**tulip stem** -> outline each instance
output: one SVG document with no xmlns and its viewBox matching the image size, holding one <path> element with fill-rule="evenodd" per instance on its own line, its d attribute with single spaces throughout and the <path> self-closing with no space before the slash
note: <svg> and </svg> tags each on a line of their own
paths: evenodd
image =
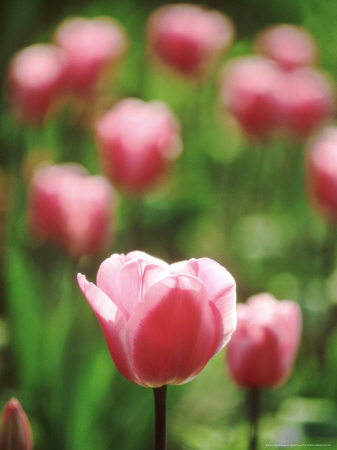
<svg viewBox="0 0 337 450">
<path fill-rule="evenodd" d="M 259 389 L 253 388 L 248 391 L 248 406 L 250 425 L 250 439 L 249 450 L 257 450 L 258 446 L 258 426 L 260 411 L 260 393 Z"/>
<path fill-rule="evenodd" d="M 154 395 L 155 409 L 155 423 L 154 450 L 167 450 L 166 437 L 166 398 L 167 386 L 165 385 L 158 388 L 153 388 Z"/>
</svg>

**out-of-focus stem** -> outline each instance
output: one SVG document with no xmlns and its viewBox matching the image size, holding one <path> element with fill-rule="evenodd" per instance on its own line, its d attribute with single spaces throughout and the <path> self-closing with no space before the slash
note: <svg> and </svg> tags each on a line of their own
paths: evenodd
<svg viewBox="0 0 337 450">
<path fill-rule="evenodd" d="M 167 450 L 166 435 L 166 396 L 167 386 L 165 385 L 158 388 L 153 388 L 154 395 L 155 411 L 155 425 L 154 446 L 154 450 Z"/>
<path fill-rule="evenodd" d="M 323 260 L 322 261 L 322 273 L 323 277 L 329 276 L 333 270 L 335 265 L 335 257 L 336 243 L 337 237 L 336 228 L 335 224 L 327 224 L 327 236 L 322 249 Z"/>
<path fill-rule="evenodd" d="M 258 450 L 258 429 L 260 410 L 260 389 L 252 388 L 247 392 L 248 396 L 248 410 L 250 425 L 249 449 L 250 450 Z"/>
</svg>

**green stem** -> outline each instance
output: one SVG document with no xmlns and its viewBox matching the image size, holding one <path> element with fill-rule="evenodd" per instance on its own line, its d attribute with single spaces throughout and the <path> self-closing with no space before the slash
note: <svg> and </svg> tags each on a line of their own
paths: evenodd
<svg viewBox="0 0 337 450">
<path fill-rule="evenodd" d="M 153 388 L 154 395 L 155 411 L 155 425 L 154 446 L 154 450 L 167 450 L 166 433 L 166 398 L 167 386 L 165 385 L 158 388 Z"/>
<path fill-rule="evenodd" d="M 259 389 L 253 388 L 248 391 L 248 409 L 250 425 L 250 433 L 249 446 L 249 450 L 258 450 L 258 428 L 260 412 L 260 393 Z"/>
</svg>

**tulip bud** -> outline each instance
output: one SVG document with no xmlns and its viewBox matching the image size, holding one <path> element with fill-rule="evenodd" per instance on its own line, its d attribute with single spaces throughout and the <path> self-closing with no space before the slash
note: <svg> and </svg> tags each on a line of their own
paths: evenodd
<svg viewBox="0 0 337 450">
<path fill-rule="evenodd" d="M 160 180 L 172 162 L 181 152 L 181 142 L 178 123 L 169 109 L 164 103 L 157 101 L 147 103 L 137 99 L 127 99 L 120 102 L 99 119 L 95 128 L 95 136 L 103 169 L 114 183 L 118 184 L 121 189 L 133 194 L 141 193 L 151 188 Z"/>
<path fill-rule="evenodd" d="M 38 238 L 59 244 L 71 256 L 76 257 L 98 253 L 107 245 L 111 238 L 114 221 L 111 216 L 114 198 L 113 189 L 105 178 L 101 176 L 89 176 L 81 166 L 67 164 L 56 166 L 49 166 L 38 169 L 34 175 L 30 187 L 28 209 L 28 216 L 31 229 L 34 235 Z"/>
<path fill-rule="evenodd" d="M 314 69 L 308 68 L 300 68 L 291 71 L 283 73 L 283 79 L 279 89 L 275 91 L 275 96 L 278 106 L 280 126 L 285 130 L 299 137 L 306 137 L 325 122 L 332 118 L 335 107 L 335 93 L 331 82 L 325 75 Z"/>
<path fill-rule="evenodd" d="M 18 52 L 12 59 L 9 66 L 8 82 L 9 84 L 9 99 L 10 105 L 15 116 L 21 121 L 26 124 L 39 124 L 45 120 L 56 106 L 59 101 L 59 97 L 61 93 L 65 92 L 66 86 L 66 58 L 64 52 L 55 46 L 43 44 L 29 46 Z"/>
<path fill-rule="evenodd" d="M 275 92 L 280 89 L 281 79 L 281 73 L 277 66 L 270 60 L 257 56 L 236 58 L 225 66 L 221 79 L 220 92 L 220 100 L 222 107 L 234 116 L 244 131 L 249 135 L 263 139 L 269 136 L 275 129 L 278 123 L 279 105 L 275 98 Z"/>
<path fill-rule="evenodd" d="M 151 56 L 160 61 L 183 76 L 199 79 L 207 75 L 219 59 L 229 48 L 233 40 L 234 28 L 229 18 L 218 12 L 190 4 L 177 4 L 158 8 L 151 15 L 148 21 L 147 32 L 148 47 Z"/>
<path fill-rule="evenodd" d="M 291 70 L 302 66 L 313 65 L 317 62 L 317 49 L 315 41 L 309 32 L 303 28 L 287 24 L 283 24 L 270 27 L 264 30 L 258 37 L 256 44 L 257 51 L 267 57 L 271 58 L 285 70 Z"/>
<path fill-rule="evenodd" d="M 91 90 L 101 79 L 104 73 L 110 68 L 119 62 L 126 50 L 127 46 L 127 39 L 124 31 L 121 25 L 116 21 L 107 17 L 101 17 L 90 19 L 75 17 L 67 19 L 60 24 L 55 33 L 54 40 L 67 54 L 68 60 L 69 86 L 73 89 L 80 92 Z"/>
<path fill-rule="evenodd" d="M 229 340 L 236 326 L 236 304 L 235 281 L 229 272 L 219 264 L 208 258 L 193 259 L 176 263 L 170 265 L 139 250 L 125 255 L 114 254 L 102 263 L 97 274 L 97 285 L 88 282 L 84 275 L 78 274 L 78 284 L 100 322 L 112 358 L 119 371 L 130 381 L 146 387 L 157 387 L 182 384 L 195 378 L 211 357 L 221 350 Z"/>
<path fill-rule="evenodd" d="M 315 208 L 328 220 L 333 222 L 337 222 L 337 198 L 336 194 L 337 190 L 337 127 L 331 126 L 322 130 L 319 135 L 314 138 L 309 145 L 307 157 L 307 186 L 309 197 Z"/>
<path fill-rule="evenodd" d="M 32 435 L 29 421 L 18 400 L 13 398 L 8 401 L 3 410 L 2 415 L 2 425 L 0 437 L 0 450 L 32 450 Z"/>
<path fill-rule="evenodd" d="M 290 301 L 277 301 L 271 294 L 259 294 L 248 299 L 247 304 L 238 304 L 237 309 L 237 328 L 232 337 L 227 350 L 227 362 L 230 375 L 239 386 L 245 388 L 270 388 L 281 386 L 287 379 L 292 371 L 300 341 L 301 329 L 301 312 L 297 303 Z"/>
</svg>

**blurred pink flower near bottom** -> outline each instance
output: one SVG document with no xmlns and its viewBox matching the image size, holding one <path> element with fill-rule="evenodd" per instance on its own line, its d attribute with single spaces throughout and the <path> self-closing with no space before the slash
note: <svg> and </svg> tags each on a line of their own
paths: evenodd
<svg viewBox="0 0 337 450">
<path fill-rule="evenodd" d="M 29 421 L 18 400 L 14 398 L 8 401 L 4 407 L 2 414 L 2 421 L 0 437 L 0 450 L 32 450 L 33 446 L 31 429 Z"/>
<path fill-rule="evenodd" d="M 227 353 L 227 360 L 230 377 L 241 387 L 246 388 L 271 388 L 280 386 L 286 382 L 293 368 L 299 345 L 302 326 L 301 310 L 296 302 L 286 300 L 280 301 L 276 300 L 271 294 L 263 293 L 249 298 L 246 304 L 239 304 L 237 308 L 238 320 L 237 327 L 228 346 Z"/>
</svg>

